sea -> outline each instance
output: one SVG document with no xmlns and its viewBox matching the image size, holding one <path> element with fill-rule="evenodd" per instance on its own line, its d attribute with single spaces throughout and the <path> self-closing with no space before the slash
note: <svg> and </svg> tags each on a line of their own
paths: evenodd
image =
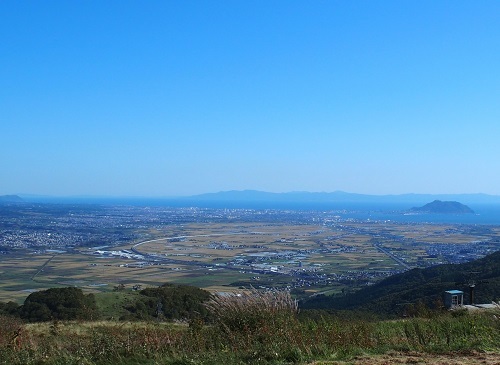
<svg viewBox="0 0 500 365">
<path fill-rule="evenodd" d="M 500 225 L 500 203 L 494 203 L 464 203 L 472 209 L 475 213 L 467 214 L 440 214 L 418 213 L 412 212 L 410 208 L 425 205 L 420 202 L 393 203 L 368 202 L 370 203 L 356 202 L 300 202 L 278 201 L 238 201 L 230 200 L 218 201 L 210 200 L 155 198 L 87 198 L 77 199 L 73 198 L 43 199 L 38 198 L 31 201 L 50 203 L 88 204 L 107 205 L 121 205 L 166 207 L 179 208 L 194 207 L 210 209 L 241 209 L 264 210 L 311 211 L 329 212 L 343 219 L 352 219 L 366 221 L 376 221 L 408 223 L 438 223 L 480 225 Z"/>
<path fill-rule="evenodd" d="M 468 214 L 452 214 L 420 213 L 410 212 L 408 206 L 388 206 L 384 207 L 376 206 L 365 206 L 364 209 L 356 210 L 349 210 L 339 216 L 343 218 L 350 218 L 358 220 L 371 221 L 391 221 L 403 223 L 440 223 L 457 224 L 480 225 L 500 225 L 500 205 L 488 205 L 482 204 L 473 207 L 474 213 Z"/>
<path fill-rule="evenodd" d="M 403 223 L 438 223 L 484 225 L 500 225 L 500 204 L 475 204 L 467 205 L 475 212 L 470 214 L 442 214 L 416 213 L 410 211 L 412 207 L 422 206 L 424 204 L 414 203 L 352 203 L 346 202 L 340 203 L 324 202 L 326 203 L 314 202 L 307 203 L 301 202 L 229 201 L 203 201 L 160 200 L 145 202 L 141 204 L 161 206 L 180 207 L 195 207 L 217 209 L 242 209 L 265 210 L 312 211 L 330 212 L 343 219 L 352 219 L 366 221 L 391 221 Z"/>
<path fill-rule="evenodd" d="M 195 206 L 204 208 L 227 209 L 283 210 L 310 211 L 330 212 L 343 219 L 352 219 L 366 221 L 391 221 L 403 223 L 438 223 L 484 225 L 500 225 L 500 204 L 473 204 L 467 205 L 475 212 L 470 214 L 441 214 L 419 213 L 411 212 L 412 207 L 422 206 L 424 204 L 414 203 L 325 203 L 313 202 L 309 203 L 277 202 L 246 202 L 228 201 L 220 202 L 194 201 L 182 203 L 178 201 L 171 201 L 169 206 Z"/>
</svg>

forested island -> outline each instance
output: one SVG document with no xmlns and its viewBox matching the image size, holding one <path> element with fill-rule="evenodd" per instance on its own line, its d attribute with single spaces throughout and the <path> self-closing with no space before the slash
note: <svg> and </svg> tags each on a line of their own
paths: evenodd
<svg viewBox="0 0 500 365">
<path fill-rule="evenodd" d="M 434 201 L 425 205 L 421 207 L 415 207 L 410 210 L 413 212 L 429 213 L 440 214 L 474 214 L 474 211 L 469 207 L 461 203 L 454 201 L 448 201 L 434 200 Z"/>
</svg>

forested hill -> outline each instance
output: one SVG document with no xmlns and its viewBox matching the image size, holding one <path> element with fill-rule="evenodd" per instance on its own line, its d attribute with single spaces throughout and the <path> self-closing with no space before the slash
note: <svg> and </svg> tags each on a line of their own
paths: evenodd
<svg viewBox="0 0 500 365">
<path fill-rule="evenodd" d="M 434 201 L 425 205 L 421 207 L 415 207 L 410 210 L 417 212 L 429 213 L 446 214 L 473 214 L 474 212 L 472 209 L 465 205 L 455 201 L 446 201 L 434 200 Z"/>
<path fill-rule="evenodd" d="M 441 299 L 444 291 L 454 289 L 463 290 L 465 303 L 469 304 L 468 281 L 473 280 L 477 282 L 475 290 L 475 303 L 489 303 L 500 300 L 500 250 L 483 258 L 463 264 L 441 265 L 425 269 L 415 269 L 389 277 L 376 284 L 344 296 L 329 296 L 319 295 L 302 304 L 303 309 L 317 309 L 360 310 L 374 312 L 385 315 L 389 315 L 401 312 L 401 307 L 411 303 L 415 304 L 420 301 L 431 306 Z"/>
</svg>

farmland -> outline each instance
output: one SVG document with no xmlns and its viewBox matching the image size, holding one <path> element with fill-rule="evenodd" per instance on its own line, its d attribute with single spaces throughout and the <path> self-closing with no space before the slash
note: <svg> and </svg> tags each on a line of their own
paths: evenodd
<svg viewBox="0 0 500 365">
<path fill-rule="evenodd" d="M 14 300 L 20 302 L 32 291 L 57 286 L 77 286 L 89 292 L 108 292 L 120 285 L 132 288 L 154 286 L 167 282 L 195 285 L 216 292 L 232 291 L 244 287 L 282 287 L 307 295 L 319 292 L 341 292 L 372 284 L 385 277 L 415 267 L 427 267 L 442 263 L 457 263 L 481 257 L 500 248 L 500 227 L 487 226 L 356 220 L 349 217 L 349 211 L 307 211 L 106 206 L 78 205 L 39 205 L 3 206 L 0 224 L 0 301 Z"/>
</svg>

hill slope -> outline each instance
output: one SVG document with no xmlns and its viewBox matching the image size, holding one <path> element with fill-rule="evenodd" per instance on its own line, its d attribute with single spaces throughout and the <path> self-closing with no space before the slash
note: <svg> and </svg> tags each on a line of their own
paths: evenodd
<svg viewBox="0 0 500 365">
<path fill-rule="evenodd" d="M 415 269 L 389 277 L 374 285 L 362 289 L 354 293 L 341 297 L 317 296 L 303 303 L 302 308 L 309 309 L 352 309 L 369 311 L 387 315 L 398 313 L 405 304 L 421 301 L 429 305 L 433 305 L 437 301 L 441 299 L 444 291 L 452 289 L 464 290 L 465 304 L 469 303 L 468 287 L 467 282 L 471 279 L 471 272 L 477 273 L 472 278 L 477 282 L 487 282 L 476 285 L 475 303 L 490 303 L 494 300 L 498 301 L 500 297 L 500 250 L 481 259 L 462 264 L 446 265 L 441 265 L 425 269 Z"/>
</svg>

